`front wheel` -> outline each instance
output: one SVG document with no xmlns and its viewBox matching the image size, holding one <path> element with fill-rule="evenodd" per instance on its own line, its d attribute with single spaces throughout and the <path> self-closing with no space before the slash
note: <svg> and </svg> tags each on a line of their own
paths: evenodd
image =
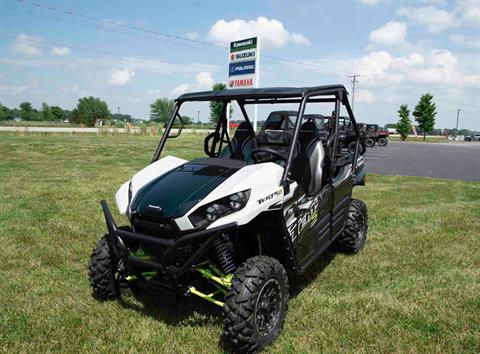
<svg viewBox="0 0 480 354">
<path fill-rule="evenodd" d="M 225 336 L 235 349 L 241 352 L 259 352 L 267 345 L 276 339 L 280 333 L 286 316 L 289 293 L 288 279 L 285 269 L 276 259 L 265 256 L 257 256 L 249 259 L 235 271 L 230 290 L 226 297 L 223 309 L 224 315 L 224 328 Z"/>
<path fill-rule="evenodd" d="M 375 144 L 375 140 L 371 138 L 367 138 L 369 139 L 366 139 L 366 146 L 369 147 L 373 147 Z"/>
<path fill-rule="evenodd" d="M 382 137 L 378 139 L 378 145 L 381 146 L 386 146 L 388 144 L 388 140 L 386 138 Z"/>
<path fill-rule="evenodd" d="M 88 268 L 88 272 L 92 289 L 92 296 L 100 300 L 113 300 L 119 297 L 119 288 L 115 276 L 117 271 L 105 236 L 99 240 L 91 255 Z"/>
<path fill-rule="evenodd" d="M 340 250 L 346 253 L 357 253 L 363 248 L 366 241 L 368 229 L 368 213 L 366 204 L 362 200 L 352 199 L 350 205 L 343 232 L 336 241 L 336 243 Z"/>
</svg>

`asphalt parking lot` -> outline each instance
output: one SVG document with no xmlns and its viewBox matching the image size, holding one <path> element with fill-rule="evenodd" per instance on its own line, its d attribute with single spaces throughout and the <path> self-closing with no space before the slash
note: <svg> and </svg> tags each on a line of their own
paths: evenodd
<svg viewBox="0 0 480 354">
<path fill-rule="evenodd" d="M 450 179 L 456 179 L 468 181 L 480 181 L 480 142 L 460 142 L 438 143 L 400 142 L 392 141 L 385 147 L 375 146 L 366 150 L 365 159 L 368 172 L 389 175 L 421 176 Z"/>
</svg>

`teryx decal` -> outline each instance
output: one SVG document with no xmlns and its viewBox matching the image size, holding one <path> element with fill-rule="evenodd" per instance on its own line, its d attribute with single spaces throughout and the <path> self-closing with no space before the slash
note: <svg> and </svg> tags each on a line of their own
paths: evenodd
<svg viewBox="0 0 480 354">
<path fill-rule="evenodd" d="M 281 196 L 283 193 L 283 189 L 281 188 L 276 191 L 264 197 L 257 200 L 257 201 L 259 205 L 265 202 L 266 201 L 273 199 L 275 197 Z"/>
</svg>

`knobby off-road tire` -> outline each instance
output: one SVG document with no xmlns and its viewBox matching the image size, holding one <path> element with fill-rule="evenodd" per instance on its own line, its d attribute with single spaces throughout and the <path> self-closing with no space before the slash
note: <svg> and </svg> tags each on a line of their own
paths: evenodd
<svg viewBox="0 0 480 354">
<path fill-rule="evenodd" d="M 378 143 L 379 146 L 386 146 L 388 143 L 388 139 L 383 137 L 382 137 L 380 138 L 379 138 L 377 143 Z"/>
<path fill-rule="evenodd" d="M 112 257 L 107 243 L 106 236 L 105 236 L 99 240 L 91 255 L 89 263 L 89 277 L 92 290 L 92 294 L 94 298 L 104 301 L 107 300 L 113 300 L 119 297 L 119 288 L 115 278 L 116 269 L 114 266 Z"/>
<path fill-rule="evenodd" d="M 280 333 L 286 316 L 289 294 L 288 278 L 284 268 L 276 259 L 265 256 L 257 256 L 249 259 L 238 268 L 233 277 L 231 287 L 226 297 L 223 309 L 224 315 L 224 332 L 227 339 L 236 351 L 250 353 L 259 352 L 267 345 L 276 339 Z"/>
<path fill-rule="evenodd" d="M 363 248 L 366 241 L 368 229 L 368 217 L 367 206 L 363 201 L 355 199 L 351 199 L 348 215 L 345 224 L 344 230 L 337 240 L 337 245 L 340 251 L 347 253 L 357 253 Z"/>
<path fill-rule="evenodd" d="M 366 143 L 365 141 L 367 147 L 373 147 L 375 144 L 375 140 L 371 138 L 366 139 Z"/>
</svg>

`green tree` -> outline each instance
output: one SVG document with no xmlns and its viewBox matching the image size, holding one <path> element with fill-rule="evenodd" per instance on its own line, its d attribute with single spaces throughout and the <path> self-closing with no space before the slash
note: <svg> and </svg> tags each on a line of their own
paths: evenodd
<svg viewBox="0 0 480 354">
<path fill-rule="evenodd" d="M 188 125 L 192 124 L 192 120 L 191 117 L 183 115 L 182 118 L 183 121 L 185 125 Z"/>
<path fill-rule="evenodd" d="M 400 119 L 397 124 L 396 127 L 397 131 L 400 133 L 401 137 L 402 140 L 406 140 L 412 129 L 411 126 L 411 121 L 409 117 L 410 112 L 407 105 L 403 103 L 398 111 L 398 112 Z"/>
<path fill-rule="evenodd" d="M 49 107 L 47 103 L 43 102 L 42 105 L 40 112 L 39 111 L 40 120 L 45 121 L 49 121 L 53 120 L 53 116 L 51 112 L 51 108 Z"/>
<path fill-rule="evenodd" d="M 0 103 L 0 121 L 2 120 L 6 120 L 13 119 L 11 111 L 8 107 L 4 106 Z"/>
<path fill-rule="evenodd" d="M 51 115 L 53 120 L 61 121 L 65 119 L 66 117 L 65 111 L 60 107 L 58 106 L 52 106 L 50 107 L 51 111 Z"/>
<path fill-rule="evenodd" d="M 87 126 L 95 126 L 96 122 L 100 119 L 105 120 L 110 118 L 111 114 L 106 103 L 98 98 L 90 96 L 79 99 L 77 106 L 72 113 L 73 122 Z"/>
<path fill-rule="evenodd" d="M 27 121 L 34 120 L 35 116 L 34 118 L 35 113 L 33 109 L 32 104 L 29 102 L 22 102 L 19 107 L 20 109 L 20 118 Z"/>
<path fill-rule="evenodd" d="M 422 95 L 419 101 L 414 110 L 413 115 L 420 129 L 423 133 L 424 141 L 426 137 L 426 134 L 430 132 L 434 128 L 435 122 L 436 110 L 436 106 L 433 100 L 433 96 L 429 93 L 425 93 L 427 94 Z"/>
<path fill-rule="evenodd" d="M 212 123 L 217 123 L 221 116 L 223 106 L 223 102 L 219 101 L 211 101 L 210 104 L 210 119 Z M 227 88 L 226 84 L 222 83 L 215 83 L 213 86 L 213 91 L 215 91 L 226 90 Z M 233 113 L 233 109 L 230 104 L 230 117 L 232 117 Z"/>
<path fill-rule="evenodd" d="M 174 108 L 175 104 L 174 100 L 165 97 L 158 99 L 150 105 L 150 116 L 151 120 L 164 124 L 168 121 L 170 115 Z"/>
</svg>

